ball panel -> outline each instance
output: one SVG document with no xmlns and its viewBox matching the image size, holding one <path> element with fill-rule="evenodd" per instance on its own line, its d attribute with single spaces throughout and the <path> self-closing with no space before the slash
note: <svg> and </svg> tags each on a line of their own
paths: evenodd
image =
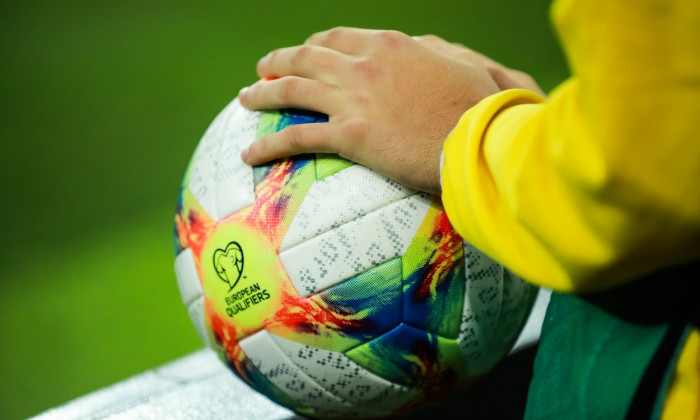
<svg viewBox="0 0 700 420">
<path fill-rule="evenodd" d="M 191 248 L 186 248 L 175 257 L 175 273 L 182 300 L 184 305 L 187 306 L 197 298 L 202 296 L 202 289 L 199 277 L 197 271 L 193 254 Z"/>
<path fill-rule="evenodd" d="M 236 99 L 223 109 L 208 128 L 196 149 L 187 171 L 183 184 L 189 189 L 200 206 L 212 217 L 217 217 L 217 189 L 217 168 L 221 146 L 226 138 L 227 128 L 231 119 L 240 109 Z"/>
<path fill-rule="evenodd" d="M 318 384 L 331 393 L 354 405 L 367 406 L 390 413 L 405 404 L 418 393 L 418 389 L 405 387 L 390 382 L 373 374 L 354 362 L 344 354 L 320 349 L 312 346 L 305 345 L 271 334 L 269 334 L 289 359 Z"/>
<path fill-rule="evenodd" d="M 494 346 L 494 337 L 492 333 L 497 326 L 500 319 L 503 289 L 504 268 L 470 244 L 465 241 L 464 245 L 466 285 L 464 310 L 461 317 L 460 332 L 457 338 L 467 362 L 469 372 L 474 375 L 481 374 L 492 367 L 490 354 L 497 350 Z"/>
<path fill-rule="evenodd" d="M 329 392 L 319 385 L 290 360 L 278 346 L 267 331 L 262 330 L 240 341 L 240 347 L 258 370 L 273 384 L 294 400 L 312 409 L 318 414 L 328 416 L 339 413 L 348 413 L 379 414 L 374 410 L 354 406 Z"/>
<path fill-rule="evenodd" d="M 502 343 L 509 343 L 502 346 L 510 349 L 528 318 L 530 314 L 530 310 L 537 296 L 538 288 L 533 287 L 531 284 L 514 274 L 505 268 L 504 273 L 504 289 L 503 308 L 501 311 L 500 332 L 497 336 L 502 340 Z"/>
<path fill-rule="evenodd" d="M 207 347 L 211 347 L 211 344 L 208 331 L 205 320 L 204 307 L 204 296 L 200 296 L 194 300 L 187 306 L 188 314 L 197 332 Z"/>
<path fill-rule="evenodd" d="M 275 251 L 279 250 L 282 241 L 304 197 L 315 181 L 315 170 L 312 155 L 305 155 L 291 159 L 284 159 L 271 166 L 258 167 L 254 169 L 255 187 L 255 203 L 242 222 L 253 226 L 269 239 Z"/>
<path fill-rule="evenodd" d="M 328 121 L 327 116 L 318 113 L 298 110 L 281 110 L 277 111 L 262 111 L 259 122 L 256 137 L 259 137 L 277 132 L 291 125 L 325 122 Z"/>
<path fill-rule="evenodd" d="M 176 210 L 175 219 L 175 250 L 177 254 L 188 248 L 192 250 L 194 256 L 195 262 L 197 262 L 205 240 L 207 239 L 208 233 L 212 230 L 216 223 L 196 200 L 192 192 L 187 188 L 182 187 Z"/>
<path fill-rule="evenodd" d="M 361 344 L 393 328 L 401 322 L 401 284 L 402 276 L 400 258 L 395 258 L 342 283 L 306 298 L 300 298 L 279 309 L 271 321 L 265 324 L 265 328 L 272 333 L 303 344 L 334 351 L 340 352 Z"/>
<path fill-rule="evenodd" d="M 287 250 L 280 252 L 280 258 L 290 278 L 301 296 L 307 296 L 329 287 L 390 259 L 404 254 L 421 224 L 430 206 L 430 201 L 421 195 L 416 194 L 394 203 Z"/>
<path fill-rule="evenodd" d="M 480 364 L 482 368 L 476 371 L 482 373 L 494 366 L 500 360 L 507 355 L 513 346 L 528 317 L 538 289 L 513 274 L 504 268 L 502 302 L 498 321 L 495 327 L 489 331 L 486 337 L 490 342 L 491 351 L 487 353 Z"/>
<path fill-rule="evenodd" d="M 282 307 L 292 304 L 298 297 L 281 264 L 272 241 L 279 236 L 266 237 L 258 227 L 244 222 L 255 209 L 254 207 L 233 214 L 219 223 L 214 231 L 210 232 L 207 240 L 199 256 L 200 261 L 199 272 L 203 290 L 212 312 L 231 325 L 227 338 L 237 340 L 262 328 L 267 321 Z"/>
<path fill-rule="evenodd" d="M 458 342 L 401 323 L 398 327 L 365 344 L 348 351 L 346 355 L 354 361 L 368 370 L 392 382 L 411 387 L 416 386 L 423 388 L 422 392 L 432 392 L 432 386 L 449 388 L 466 382 L 468 376 Z"/>
<path fill-rule="evenodd" d="M 454 338 L 458 335 L 464 295 L 464 279 L 462 239 L 452 228 L 438 198 L 434 199 L 424 221 L 402 259 L 404 276 L 403 286 L 404 294 L 404 322 L 445 337 Z"/>
<path fill-rule="evenodd" d="M 236 340 L 224 340 L 226 333 L 226 326 L 222 324 L 220 319 L 214 318 L 211 327 L 211 331 L 213 336 L 212 343 L 222 360 L 234 374 L 256 391 L 267 397 L 278 404 L 282 405 L 302 414 L 310 415 L 315 412 L 292 398 L 265 377 L 262 373 L 245 354 Z"/>
<path fill-rule="evenodd" d="M 354 165 L 354 162 L 341 158 L 337 155 L 333 154 L 317 153 L 315 158 L 316 164 L 316 179 L 320 181 L 327 177 L 332 175 Z"/>
<path fill-rule="evenodd" d="M 281 250 L 285 250 L 379 209 L 413 194 L 414 192 L 360 165 L 354 165 L 314 183 L 310 188 L 296 214 L 281 246 Z M 316 164 L 320 165 L 317 159 Z"/>
<path fill-rule="evenodd" d="M 241 160 L 240 153 L 254 141 L 260 117 L 260 113 L 237 108 L 228 121 L 219 152 L 216 157 L 216 213 L 210 213 L 217 221 L 228 215 L 253 204 L 255 200 L 253 181 L 253 169 Z"/>
</svg>

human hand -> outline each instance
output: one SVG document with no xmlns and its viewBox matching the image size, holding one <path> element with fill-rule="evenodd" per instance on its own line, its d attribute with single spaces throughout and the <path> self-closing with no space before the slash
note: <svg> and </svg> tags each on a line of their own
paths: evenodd
<svg viewBox="0 0 700 420">
<path fill-rule="evenodd" d="M 434 38 L 413 38 L 399 32 L 344 28 L 337 28 L 312 35 L 303 45 L 273 51 L 258 62 L 258 75 L 264 79 L 239 93 L 241 105 L 253 109 L 293 107 L 317 111 L 329 115 L 328 123 L 291 126 L 256 140 L 241 156 L 246 163 L 256 165 L 281 157 L 308 152 L 329 152 L 357 162 L 413 188 L 434 193 L 440 193 L 439 160 L 443 142 L 463 113 L 485 97 L 501 90 L 487 68 L 488 62 L 480 56 L 461 53 L 456 58 L 447 53 L 447 46 L 438 47 Z"/>
<path fill-rule="evenodd" d="M 436 51 L 455 59 L 462 59 L 468 62 L 473 61 L 480 61 L 486 68 L 493 79 L 501 90 L 512 89 L 524 89 L 529 90 L 543 97 L 547 97 L 533 78 L 527 73 L 517 70 L 509 68 L 498 62 L 480 53 L 470 49 L 461 44 L 448 42 L 441 38 L 434 35 L 426 35 L 413 38 Z"/>
</svg>

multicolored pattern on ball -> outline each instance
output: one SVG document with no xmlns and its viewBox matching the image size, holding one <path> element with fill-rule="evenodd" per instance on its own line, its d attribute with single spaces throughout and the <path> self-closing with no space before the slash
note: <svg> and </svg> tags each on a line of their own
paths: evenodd
<svg viewBox="0 0 700 420">
<path fill-rule="evenodd" d="M 240 161 L 240 151 L 256 137 L 295 124 L 324 122 L 320 115 L 285 112 L 250 112 L 233 100 L 214 121 L 198 146 L 184 179 L 175 219 L 176 272 L 184 303 L 203 338 L 244 382 L 273 400 L 306 415 L 318 417 L 375 417 L 408 410 L 467 384 L 494 366 L 509 350 L 527 316 L 535 291 L 465 242 L 453 230 L 438 198 L 413 191 L 365 168 L 334 156 L 322 154 L 299 156 L 252 169 Z"/>
</svg>

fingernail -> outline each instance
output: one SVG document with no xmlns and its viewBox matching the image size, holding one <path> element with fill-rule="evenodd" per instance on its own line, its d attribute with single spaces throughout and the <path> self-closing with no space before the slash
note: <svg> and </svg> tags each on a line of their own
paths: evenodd
<svg viewBox="0 0 700 420">
<path fill-rule="evenodd" d="M 245 162 L 247 160 L 249 153 L 249 148 L 246 148 L 241 151 L 241 159 Z"/>
<path fill-rule="evenodd" d="M 239 98 L 245 95 L 249 88 L 247 87 L 242 88 L 239 92 L 238 95 Z"/>
</svg>

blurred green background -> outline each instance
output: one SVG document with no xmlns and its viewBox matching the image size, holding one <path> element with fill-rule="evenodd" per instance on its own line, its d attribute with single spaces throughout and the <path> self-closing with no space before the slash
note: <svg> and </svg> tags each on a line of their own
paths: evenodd
<svg viewBox="0 0 700 420">
<path fill-rule="evenodd" d="M 172 215 L 181 177 L 194 147 L 212 118 L 241 88 L 255 81 L 255 61 L 273 48 L 301 43 L 311 33 L 338 25 L 397 29 L 414 35 L 432 33 L 477 49 L 508 65 L 531 73 L 547 91 L 567 76 L 567 69 L 549 25 L 547 0 L 523 2 L 492 0 L 411 2 L 407 1 L 298 2 L 288 1 L 92 1 L 35 0 L 30 2 L 8 1 L 0 4 L 0 123 L 2 139 L 0 158 L 0 418 L 9 419 L 29 416 L 178 357 L 202 346 L 181 304 L 172 269 Z"/>
</svg>

